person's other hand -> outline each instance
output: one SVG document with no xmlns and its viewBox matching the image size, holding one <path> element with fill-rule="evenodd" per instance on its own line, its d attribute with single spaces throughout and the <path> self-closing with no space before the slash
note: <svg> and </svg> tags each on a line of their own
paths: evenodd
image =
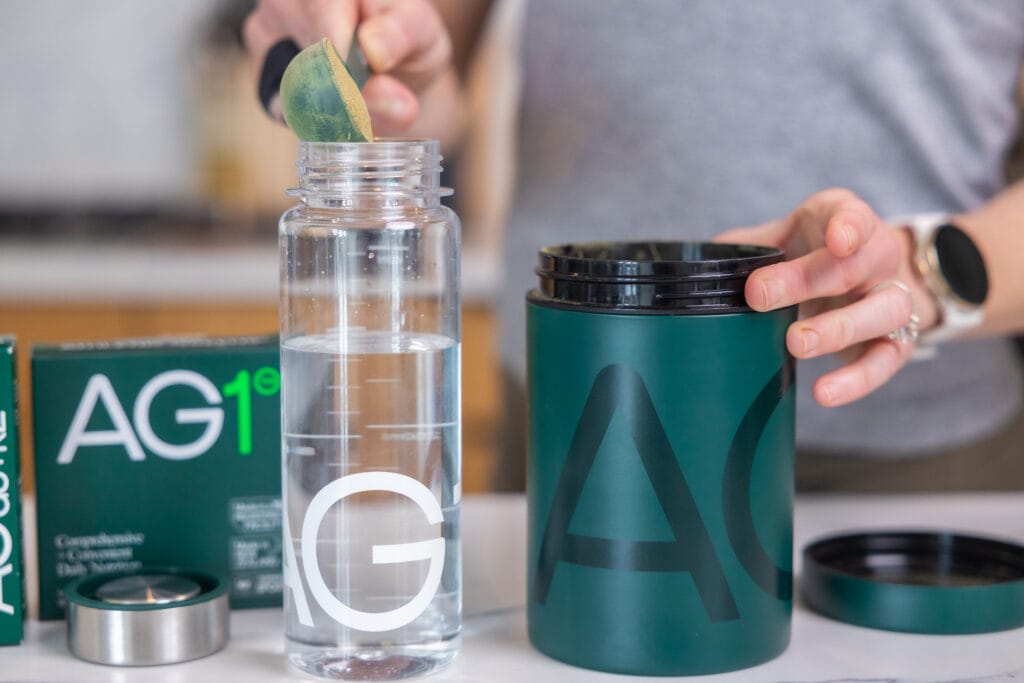
<svg viewBox="0 0 1024 683">
<path fill-rule="evenodd" d="M 359 24 L 358 39 L 373 73 L 362 90 L 375 134 L 379 136 L 399 135 L 415 122 L 419 113 L 418 96 L 453 65 L 451 40 L 438 13 L 428 0 L 259 0 L 257 7 L 246 20 L 243 32 L 245 43 L 254 63 L 257 78 L 270 47 L 289 37 L 303 49 L 327 36 L 343 57 L 348 53 L 355 26 Z M 280 107 L 276 97 L 270 106 L 272 114 L 280 119 Z"/>
<path fill-rule="evenodd" d="M 840 351 L 848 364 L 817 379 L 813 391 L 815 399 L 824 406 L 839 406 L 864 397 L 889 380 L 910 358 L 914 343 L 888 339 L 888 333 L 907 325 L 915 310 L 922 331 L 936 323 L 937 307 L 912 270 L 911 241 L 908 231 L 885 224 L 865 201 L 846 189 L 830 189 L 811 195 L 785 218 L 755 227 L 733 229 L 718 236 L 715 241 L 764 245 L 784 248 L 788 261 L 757 269 L 746 282 L 745 297 L 749 307 L 762 312 L 800 304 L 801 319 L 791 325 L 786 334 L 787 349 L 800 360 Z M 911 291 L 905 290 L 893 282 L 903 282 Z"/>
</svg>

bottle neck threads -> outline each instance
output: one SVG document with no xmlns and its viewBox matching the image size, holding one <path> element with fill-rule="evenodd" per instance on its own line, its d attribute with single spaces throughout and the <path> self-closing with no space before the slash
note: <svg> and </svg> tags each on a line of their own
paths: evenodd
<svg viewBox="0 0 1024 683">
<path fill-rule="evenodd" d="M 433 140 L 383 140 L 366 143 L 299 142 L 297 164 L 299 185 L 288 192 L 311 207 L 345 209 L 431 208 L 439 205 L 441 197 L 452 192 L 440 186 L 441 158 L 438 142 Z"/>
</svg>

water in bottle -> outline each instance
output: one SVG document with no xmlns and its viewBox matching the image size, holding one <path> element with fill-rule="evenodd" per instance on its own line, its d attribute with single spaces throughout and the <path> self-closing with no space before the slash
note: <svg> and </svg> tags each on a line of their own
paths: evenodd
<svg viewBox="0 0 1024 683">
<path fill-rule="evenodd" d="M 438 143 L 411 140 L 362 143 L 299 143 L 299 203 L 281 219 L 281 340 L 285 617 L 286 653 L 290 662 L 305 672 L 328 678 L 383 680 L 426 674 L 450 662 L 458 652 L 461 614 L 459 512 L 461 494 L 459 225 L 456 215 L 440 204 Z"/>
</svg>

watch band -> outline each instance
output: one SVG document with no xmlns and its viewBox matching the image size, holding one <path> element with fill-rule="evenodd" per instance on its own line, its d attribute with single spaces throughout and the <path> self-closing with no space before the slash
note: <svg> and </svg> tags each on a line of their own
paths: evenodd
<svg viewBox="0 0 1024 683">
<path fill-rule="evenodd" d="M 943 273 L 935 241 L 936 234 L 942 226 L 951 225 L 949 214 L 930 213 L 904 217 L 898 221 L 909 229 L 914 239 L 914 264 L 926 288 L 933 296 L 938 308 L 939 318 L 935 326 L 920 335 L 916 354 L 920 357 L 933 354 L 935 346 L 980 325 L 984 318 L 981 305 L 967 302 L 956 293 Z"/>
</svg>

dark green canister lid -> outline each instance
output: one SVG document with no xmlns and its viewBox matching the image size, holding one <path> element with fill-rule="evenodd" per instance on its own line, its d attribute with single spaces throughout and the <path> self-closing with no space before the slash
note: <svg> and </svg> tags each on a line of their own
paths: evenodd
<svg viewBox="0 0 1024 683">
<path fill-rule="evenodd" d="M 968 634 L 1006 630 L 1024 625 L 1024 547 L 1008 542 L 947 532 L 883 531 L 823 538 L 804 547 L 801 586 L 802 598 L 808 606 L 826 616 L 857 625 L 888 630 L 928 634 Z"/>
</svg>

